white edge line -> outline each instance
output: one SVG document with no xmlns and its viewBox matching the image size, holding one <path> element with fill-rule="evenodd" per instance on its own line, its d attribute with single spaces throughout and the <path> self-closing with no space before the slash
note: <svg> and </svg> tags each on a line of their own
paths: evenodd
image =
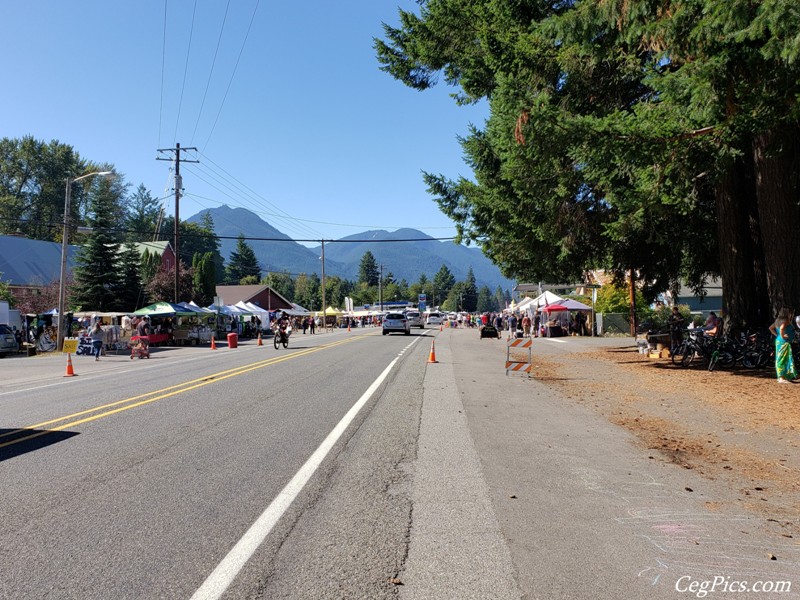
<svg viewBox="0 0 800 600">
<path fill-rule="evenodd" d="M 300 469 L 229 552 L 193 595 L 190 600 L 215 600 L 220 598 L 299 494 L 347 428 L 388 375 L 399 359 L 395 358 L 383 371 L 345 415 Z"/>
</svg>

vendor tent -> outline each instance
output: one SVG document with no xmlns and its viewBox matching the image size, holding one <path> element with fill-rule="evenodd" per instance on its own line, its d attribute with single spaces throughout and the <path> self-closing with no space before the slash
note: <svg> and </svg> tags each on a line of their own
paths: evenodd
<svg viewBox="0 0 800 600">
<path fill-rule="evenodd" d="M 556 303 L 563 300 L 563 298 L 547 290 L 540 295 L 533 299 L 531 303 L 530 308 L 541 307 Z"/>
<path fill-rule="evenodd" d="M 546 313 L 555 312 L 568 311 L 569 309 L 564 306 L 560 304 L 552 304 L 547 306 L 543 306 L 538 310 L 541 312 L 548 312 Z"/>
<path fill-rule="evenodd" d="M 520 311 L 524 311 L 534 305 L 534 299 L 528 296 L 524 297 L 517 305 L 516 310 Z"/>
<path fill-rule="evenodd" d="M 578 301 L 571 299 L 564 299 L 557 304 L 560 306 L 562 306 L 571 311 L 592 311 L 591 307 L 584 304 Z"/>
<path fill-rule="evenodd" d="M 196 314 L 196 312 L 179 305 L 168 302 L 158 302 L 142 308 L 132 313 L 134 316 L 190 316 Z"/>
</svg>

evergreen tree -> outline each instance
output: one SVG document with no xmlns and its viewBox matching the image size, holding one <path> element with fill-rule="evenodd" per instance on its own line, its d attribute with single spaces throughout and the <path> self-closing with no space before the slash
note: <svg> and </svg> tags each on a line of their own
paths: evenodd
<svg viewBox="0 0 800 600">
<path fill-rule="evenodd" d="M 161 258 L 158 254 L 147 249 L 145 249 L 141 256 L 140 267 L 141 288 L 146 288 L 148 284 L 152 279 L 161 269 Z"/>
<path fill-rule="evenodd" d="M 478 290 L 478 294 L 476 306 L 476 311 L 480 313 L 489 312 L 496 310 L 496 303 L 488 287 L 484 285 Z"/>
<path fill-rule="evenodd" d="M 254 276 L 260 279 L 260 268 L 256 257 L 252 249 L 247 243 L 243 234 L 239 233 L 236 249 L 231 254 L 229 263 L 227 266 L 227 280 L 230 284 L 235 285 L 239 284 L 242 279 L 249 275 Z"/>
<path fill-rule="evenodd" d="M 118 262 L 120 271 L 119 288 L 115 294 L 117 302 L 115 309 L 123 312 L 135 310 L 143 306 L 144 299 L 142 281 L 140 272 L 141 262 L 141 258 L 138 251 L 134 245 L 130 244 L 125 244 L 121 250 L 121 255 Z"/>
<path fill-rule="evenodd" d="M 214 255 L 211 251 L 203 254 L 196 253 L 193 258 L 193 262 L 192 266 L 193 274 L 194 300 L 201 306 L 207 306 L 212 303 L 216 292 L 216 276 L 214 260 Z"/>
<path fill-rule="evenodd" d="M 469 312 L 474 312 L 477 306 L 478 294 L 477 286 L 475 276 L 472 267 L 470 266 L 464 283 L 462 301 L 462 310 Z"/>
<path fill-rule="evenodd" d="M 362 257 L 359 268 L 359 276 L 358 283 L 363 284 L 369 287 L 377 286 L 379 281 L 380 274 L 378 265 L 373 255 L 370 251 L 366 251 Z"/>
<path fill-rule="evenodd" d="M 91 185 L 90 215 L 88 221 L 93 230 L 78 254 L 75 275 L 76 282 L 73 299 L 74 308 L 103 312 L 119 309 L 116 295 L 120 287 L 119 278 L 118 261 L 120 244 L 117 234 L 113 233 L 118 219 L 119 189 L 103 178 L 95 178 L 84 186 Z"/>
<path fill-rule="evenodd" d="M 140 184 L 134 193 L 128 200 L 127 218 L 125 223 L 127 240 L 133 242 L 142 242 L 152 240 L 157 233 L 157 225 L 161 207 L 160 201 L 152 196 L 143 184 Z"/>
<path fill-rule="evenodd" d="M 433 278 L 433 286 L 435 290 L 436 298 L 439 303 L 443 303 L 446 299 L 455 283 L 455 278 L 447 266 L 443 264 Z"/>
<path fill-rule="evenodd" d="M 495 306 L 494 310 L 502 310 L 506 307 L 505 300 L 505 295 L 501 287 L 499 286 L 495 289 L 494 300 L 494 306 Z"/>
</svg>

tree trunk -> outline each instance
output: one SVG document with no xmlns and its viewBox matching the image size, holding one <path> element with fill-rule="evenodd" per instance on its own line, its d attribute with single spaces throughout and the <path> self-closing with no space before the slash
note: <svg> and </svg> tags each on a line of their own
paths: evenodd
<svg viewBox="0 0 800 600">
<path fill-rule="evenodd" d="M 726 332 L 762 326 L 767 322 L 768 301 L 757 203 L 756 198 L 752 155 L 746 151 L 741 159 L 731 160 L 717 180 L 715 187 L 718 238 L 720 255 L 720 265 L 726 322 Z"/>
<path fill-rule="evenodd" d="M 800 229 L 800 189 L 798 185 L 799 149 L 797 139 L 800 129 L 796 122 L 783 126 L 779 126 L 758 135 L 753 139 L 753 155 L 755 174 L 755 184 L 761 228 L 764 233 L 763 245 L 766 268 L 766 280 L 770 309 L 765 322 L 771 322 L 781 307 L 789 307 L 796 312 L 800 305 L 800 244 L 797 239 Z"/>
</svg>

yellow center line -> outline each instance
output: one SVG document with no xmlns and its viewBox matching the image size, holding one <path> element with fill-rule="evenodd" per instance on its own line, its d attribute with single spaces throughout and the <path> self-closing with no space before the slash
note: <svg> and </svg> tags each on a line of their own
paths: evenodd
<svg viewBox="0 0 800 600">
<path fill-rule="evenodd" d="M 179 384 L 171 386 L 122 400 L 113 402 L 58 418 L 25 427 L 0 435 L 0 438 L 49 425 L 99 411 L 106 411 L 82 419 L 71 421 L 45 431 L 41 431 L 0 444 L 0 448 L 23 442 L 50 433 L 96 420 L 131 409 L 202 387 L 259 369 L 351 342 L 366 336 L 363 334 L 356 337 L 349 338 L 321 346 L 230 369 Z"/>
</svg>

